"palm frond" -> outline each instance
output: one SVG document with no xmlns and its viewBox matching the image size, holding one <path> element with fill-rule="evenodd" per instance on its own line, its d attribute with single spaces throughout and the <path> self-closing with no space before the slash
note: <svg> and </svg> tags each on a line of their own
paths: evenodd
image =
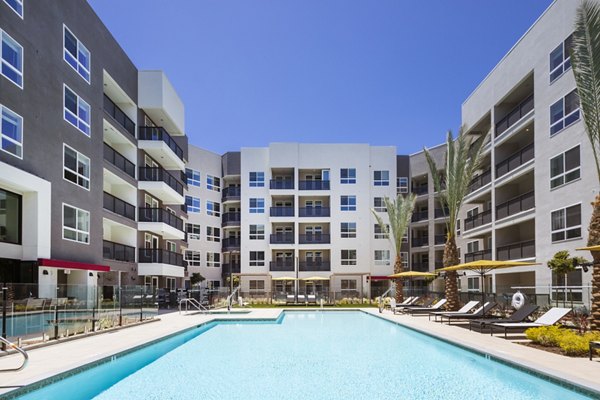
<svg viewBox="0 0 600 400">
<path fill-rule="evenodd" d="M 389 221 L 388 225 L 381 216 L 373 209 L 371 210 L 378 224 L 385 233 L 392 244 L 397 255 L 400 253 L 402 244 L 402 238 L 406 233 L 410 224 L 415 204 L 416 196 L 412 193 L 404 197 L 398 194 L 397 199 L 393 200 L 387 197 L 384 198 L 384 203 L 386 207 Z"/>
</svg>

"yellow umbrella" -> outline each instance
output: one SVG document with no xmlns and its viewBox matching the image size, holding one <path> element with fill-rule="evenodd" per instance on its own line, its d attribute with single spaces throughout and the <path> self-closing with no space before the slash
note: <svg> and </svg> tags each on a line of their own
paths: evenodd
<svg viewBox="0 0 600 400">
<path fill-rule="evenodd" d="M 413 271 L 407 271 L 403 272 L 394 274 L 387 276 L 390 278 L 411 278 L 411 296 L 413 291 L 412 278 L 417 277 L 435 277 L 438 275 L 437 274 L 425 272 Z"/>
<path fill-rule="evenodd" d="M 575 249 L 577 250 L 598 251 L 600 251 L 600 245 L 596 245 L 594 246 L 590 246 L 579 248 Z"/>
<path fill-rule="evenodd" d="M 326 277 L 313 276 L 313 277 L 306 278 L 302 278 L 302 280 L 307 281 L 319 281 L 330 280 L 330 278 Z"/>
<path fill-rule="evenodd" d="M 273 281 L 292 281 L 297 280 L 297 278 L 291 277 L 287 277 L 286 276 L 282 277 L 272 278 Z"/>
</svg>

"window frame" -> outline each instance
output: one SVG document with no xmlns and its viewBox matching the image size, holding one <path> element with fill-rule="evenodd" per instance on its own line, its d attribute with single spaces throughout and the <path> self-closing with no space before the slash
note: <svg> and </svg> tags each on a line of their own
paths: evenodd
<svg viewBox="0 0 600 400">
<path fill-rule="evenodd" d="M 1 104 L 0 105 L 0 150 L 5 152 L 19 159 L 23 159 L 23 128 L 24 120 L 22 116 L 15 112 L 11 109 Z M 20 122 L 18 127 L 19 131 L 20 143 L 3 133 L 2 128 L 2 122 L 4 119 L 4 113 L 5 109 L 9 114 L 14 114 Z M 3 144 L 5 140 L 12 143 L 20 149 L 20 155 L 13 153 L 9 151 L 4 148 Z"/>
<path fill-rule="evenodd" d="M 91 106 L 84 100 L 74 91 L 65 83 L 63 85 L 63 119 L 68 123 L 77 129 L 81 132 L 88 137 L 91 137 L 91 118 L 92 120 L 91 111 Z M 67 90 L 77 97 L 77 115 L 73 114 L 73 112 L 66 107 L 66 96 Z M 81 106 L 80 102 L 87 106 L 89 121 L 85 121 L 79 117 L 79 111 Z M 67 113 L 74 116 L 74 118 L 78 121 L 77 125 L 65 117 Z M 86 132 L 79 127 L 79 123 L 81 123 L 88 128 L 88 132 Z"/>
<path fill-rule="evenodd" d="M 356 195 L 341 195 L 340 198 L 340 203 L 341 211 L 356 211 L 357 207 L 356 202 Z M 346 200 L 346 204 L 344 204 L 344 200 Z"/>
<path fill-rule="evenodd" d="M 579 142 L 578 144 L 550 158 L 550 190 L 554 190 L 562 187 L 570 183 L 581 179 L 581 161 L 582 163 L 581 154 L 581 146 Z M 579 147 L 579 166 L 566 171 L 566 153 L 575 149 Z M 558 157 L 562 157 L 562 166 L 563 172 L 552 177 L 552 161 Z M 579 175 L 576 177 L 566 182 L 566 177 L 579 170 Z M 562 178 L 562 183 L 552 187 L 552 182 L 560 178 Z"/>
<path fill-rule="evenodd" d="M 186 222 L 186 227 L 187 239 L 190 240 L 201 240 L 201 225 L 188 222 Z M 196 233 L 196 229 L 197 227 L 197 231 Z"/>
<path fill-rule="evenodd" d="M 572 43 L 573 34 L 571 33 L 556 47 L 549 53 L 549 83 L 551 84 L 560 78 L 566 72 L 571 69 L 570 50 L 566 48 L 566 44 L 570 39 Z M 552 54 L 560 49 L 562 61 L 552 70 Z M 560 73 L 553 76 L 553 74 L 560 70 Z"/>
<path fill-rule="evenodd" d="M 221 181 L 220 177 L 215 176 L 207 174 L 206 179 L 206 181 L 207 189 L 210 190 L 218 192 L 222 191 L 221 190 Z"/>
<path fill-rule="evenodd" d="M 3 188 L 0 188 L 0 192 L 4 192 L 6 196 L 7 195 L 15 196 L 16 197 L 18 212 L 18 219 L 17 223 L 18 235 L 17 241 L 1 240 L 0 239 L 0 243 L 22 245 L 23 231 L 23 196 L 18 193 L 12 192 Z M 5 202 L 4 212 L 7 213 L 8 208 Z"/>
<path fill-rule="evenodd" d="M 207 242 L 211 242 L 220 243 L 221 241 L 221 229 L 222 228 L 208 225 L 206 227 L 206 240 Z"/>
<path fill-rule="evenodd" d="M 63 202 L 62 205 L 62 239 L 72 242 L 81 244 L 90 245 L 91 239 L 90 241 L 91 216 L 90 211 L 85 210 Z M 75 228 L 65 226 L 65 206 L 75 210 Z M 79 219 L 80 217 L 79 212 L 86 214 L 88 219 L 87 223 L 88 227 L 88 232 L 84 231 L 77 228 L 79 225 Z M 82 241 L 65 237 L 65 230 L 74 231 L 77 238 L 80 233 L 87 235 L 87 241 Z"/>
<path fill-rule="evenodd" d="M 265 238 L 265 228 L 264 224 L 250 224 L 249 227 L 249 240 L 264 240 Z M 254 228 L 254 233 L 253 231 Z"/>
<path fill-rule="evenodd" d="M 551 235 L 551 243 L 559 243 L 567 241 L 582 239 L 582 211 L 581 202 L 580 202 L 556 209 L 550 211 Z M 571 208 L 573 207 L 579 207 L 579 225 L 567 226 L 567 209 Z M 564 228 L 554 229 L 553 224 L 554 218 L 552 214 L 563 211 L 562 219 L 563 227 Z M 579 235 L 574 237 L 568 237 L 568 231 L 574 231 L 579 229 Z M 560 233 L 561 231 L 564 235 L 562 239 L 554 240 L 553 236 L 557 233 Z"/>
<path fill-rule="evenodd" d="M 186 211 L 188 213 L 200 213 L 201 211 L 201 199 L 198 197 L 193 196 L 189 195 L 185 195 L 185 199 Z M 192 204 L 188 204 L 188 199 L 191 199 Z M 196 205 L 197 202 L 197 207 Z"/>
<path fill-rule="evenodd" d="M 221 253 L 219 252 L 206 252 L 206 267 L 212 267 L 219 268 L 221 265 Z"/>
<path fill-rule="evenodd" d="M 71 68 L 77 72 L 77 74 L 89 84 L 91 85 L 91 52 L 73 32 L 71 29 L 69 29 L 63 22 L 63 59 Z M 67 50 L 65 37 L 67 31 L 76 40 L 77 44 L 77 55 L 75 56 L 69 51 Z M 81 48 L 87 52 L 88 65 L 87 67 L 80 61 L 79 56 Z M 73 58 L 78 68 L 75 68 L 67 59 L 67 53 Z M 87 73 L 88 77 L 86 78 L 79 70 L 80 67 Z"/>
<path fill-rule="evenodd" d="M 356 238 L 357 236 L 357 223 L 355 222 L 341 222 L 340 225 L 340 230 L 341 238 Z"/>
<path fill-rule="evenodd" d="M 386 224 L 387 231 L 383 229 L 382 228 L 379 224 L 380 223 L 375 223 L 374 226 L 374 239 L 389 239 L 390 225 Z"/>
<path fill-rule="evenodd" d="M 550 137 L 553 137 L 560 133 L 566 129 L 572 126 L 581 120 L 581 105 L 579 97 L 577 93 L 577 89 L 573 89 L 561 98 L 550 105 L 550 117 L 549 121 L 550 131 Z M 568 114 L 564 114 L 566 113 L 565 107 L 566 104 L 565 99 L 573 93 L 577 94 L 579 106 Z M 556 104 L 561 103 L 562 109 L 562 116 L 556 121 L 552 122 L 552 109 Z M 567 124 L 566 123 L 567 120 L 575 115 L 577 117 Z M 561 125 L 560 129 L 553 132 L 553 127 Z"/>
<path fill-rule="evenodd" d="M 379 249 L 374 250 L 374 265 L 382 266 L 390 266 L 391 264 L 391 251 L 388 249 Z M 378 260 L 378 252 L 381 257 Z M 387 258 L 382 257 L 387 254 Z"/>
<path fill-rule="evenodd" d="M 263 198 L 249 198 L 249 213 L 252 214 L 264 214 L 265 212 L 265 199 Z M 252 204 L 253 200 L 255 203 L 254 207 Z"/>
<path fill-rule="evenodd" d="M 188 186 L 192 186 L 201 187 L 201 175 L 200 171 L 192 169 L 193 168 L 186 168 L 186 178 L 187 184 Z"/>
<path fill-rule="evenodd" d="M 16 1 L 21 7 L 21 13 L 18 12 L 8 1 L 9 0 L 4 0 L 4 3 L 8 5 L 21 19 L 24 19 L 24 5 L 23 0 L 13 0 Z"/>
<path fill-rule="evenodd" d="M 383 213 L 387 212 L 387 208 L 385 202 L 384 197 L 374 197 L 373 200 L 373 207 L 374 211 Z M 380 203 L 380 205 L 377 205 L 378 200 Z"/>
<path fill-rule="evenodd" d="M 379 187 L 388 186 L 389 186 L 390 176 L 390 171 L 388 170 L 374 170 L 373 173 L 373 186 Z M 387 174 L 387 178 L 384 178 L 384 173 Z M 376 175 L 379 173 L 379 177 L 378 179 Z"/>
<path fill-rule="evenodd" d="M 220 202 L 210 201 L 212 200 L 207 200 L 206 203 L 206 212 L 208 216 L 220 217 L 221 215 Z"/>
<path fill-rule="evenodd" d="M 201 252 L 197 250 L 186 249 L 184 252 L 184 259 L 188 264 L 188 266 L 199 267 L 201 267 Z M 192 257 L 189 256 L 191 255 Z"/>
<path fill-rule="evenodd" d="M 356 168 L 341 168 L 340 171 L 340 184 L 356 184 Z M 345 172 L 346 176 L 344 178 L 344 174 Z"/>
<path fill-rule="evenodd" d="M 264 187 L 265 185 L 265 176 L 264 172 L 260 171 L 250 171 L 249 174 L 249 187 Z M 253 177 L 253 173 L 254 175 L 254 180 Z"/>
<path fill-rule="evenodd" d="M 0 47 L 0 74 L 21 89 L 24 89 L 24 47 L 20 43 L 4 30 L 0 28 L 0 41 L 4 42 L 3 41 L 5 35 L 11 43 L 19 48 L 20 64 L 20 71 L 9 62 L 4 60 L 3 55 L 2 47 Z M 20 78 L 20 83 L 15 81 L 10 77 L 3 72 L 4 68 L 4 64 L 11 70 L 15 72 Z"/>
<path fill-rule="evenodd" d="M 261 266 L 265 266 L 265 251 L 255 250 L 257 251 L 251 250 L 253 251 L 249 251 L 249 266 L 254 267 Z M 262 254 L 262 258 L 258 257 Z"/>
<path fill-rule="evenodd" d="M 408 193 L 409 191 L 409 178 L 404 176 L 400 177 L 397 177 L 397 193 L 402 194 Z M 401 182 L 405 182 L 405 184 L 401 184 Z"/>
<path fill-rule="evenodd" d="M 343 266 L 356 266 L 357 264 L 357 249 L 341 249 L 340 252 L 340 264 Z M 351 257 L 354 256 L 353 258 Z"/>
<path fill-rule="evenodd" d="M 89 192 L 91 189 L 91 159 L 82 153 L 70 146 L 63 142 L 63 180 L 71 183 L 86 190 Z M 80 157 L 87 159 L 87 166 L 89 177 L 82 176 L 78 171 L 75 171 L 67 167 L 65 164 L 66 148 L 76 153 L 76 164 L 78 168 L 80 161 Z M 75 175 L 77 182 L 74 182 L 68 179 L 65 175 L 68 172 Z M 80 178 L 87 181 L 88 187 L 80 185 L 78 182 Z"/>
</svg>

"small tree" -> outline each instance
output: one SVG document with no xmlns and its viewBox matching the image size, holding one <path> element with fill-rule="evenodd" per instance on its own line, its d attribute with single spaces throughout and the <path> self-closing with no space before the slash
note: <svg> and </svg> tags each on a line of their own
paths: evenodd
<svg viewBox="0 0 600 400">
<path fill-rule="evenodd" d="M 197 285 L 198 285 L 206 279 L 199 273 L 192 273 L 192 274 L 190 277 L 190 283 L 192 286 L 193 287 Z"/>
<path fill-rule="evenodd" d="M 547 266 L 557 275 L 561 275 L 566 278 L 566 275 L 570 272 L 574 271 L 577 266 L 589 262 L 582 257 L 569 257 L 569 253 L 567 250 L 563 250 L 556 253 L 552 259 L 547 262 Z"/>
</svg>

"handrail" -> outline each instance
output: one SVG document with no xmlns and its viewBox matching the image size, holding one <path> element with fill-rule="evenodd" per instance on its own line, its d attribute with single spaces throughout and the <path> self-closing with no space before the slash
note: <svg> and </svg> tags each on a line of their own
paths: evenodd
<svg viewBox="0 0 600 400">
<path fill-rule="evenodd" d="M 0 373 L 5 372 L 15 372 L 23 370 L 27 365 L 29 360 L 29 358 L 28 354 L 25 350 L 1 336 L 0 337 L 0 341 L 9 347 L 14 349 L 22 355 L 24 359 L 22 364 L 17 368 L 5 369 L 0 370 Z"/>
<path fill-rule="evenodd" d="M 188 311 L 188 304 L 190 304 L 199 311 L 203 313 L 208 313 L 208 309 L 202 305 L 199 301 L 193 298 L 184 298 L 179 301 L 179 312 L 180 314 L 182 310 L 182 304 L 185 303 L 185 308 L 186 314 Z"/>
<path fill-rule="evenodd" d="M 229 310 L 231 309 L 233 296 L 240 290 L 240 286 L 239 286 L 235 288 L 231 294 L 227 297 L 226 301 L 227 305 L 227 309 Z"/>
</svg>

